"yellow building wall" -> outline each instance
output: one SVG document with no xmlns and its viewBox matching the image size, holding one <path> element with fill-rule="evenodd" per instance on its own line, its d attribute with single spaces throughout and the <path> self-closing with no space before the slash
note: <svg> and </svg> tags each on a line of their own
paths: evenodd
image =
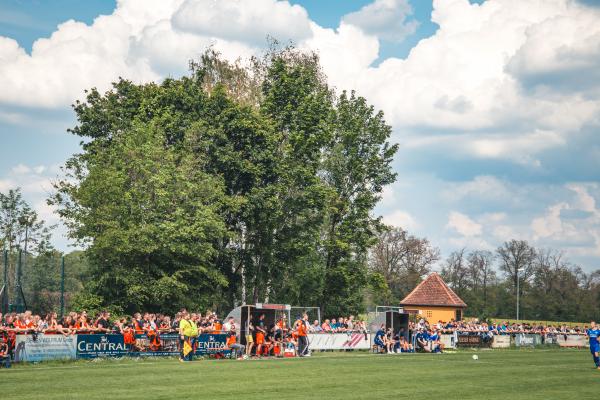
<svg viewBox="0 0 600 400">
<path fill-rule="evenodd" d="M 405 306 L 404 310 L 416 311 L 421 317 L 425 318 L 428 322 L 432 323 L 436 323 L 439 321 L 448 322 L 453 319 L 456 319 L 456 310 L 460 310 L 460 308 L 443 307 L 423 306 Z"/>
</svg>

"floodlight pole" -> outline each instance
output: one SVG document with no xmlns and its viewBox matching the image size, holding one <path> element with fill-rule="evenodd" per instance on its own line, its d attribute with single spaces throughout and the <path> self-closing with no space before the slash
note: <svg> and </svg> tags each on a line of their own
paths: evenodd
<svg viewBox="0 0 600 400">
<path fill-rule="evenodd" d="M 22 296 L 21 297 L 22 291 L 21 281 L 22 279 L 22 254 L 23 252 L 20 248 L 18 255 L 18 260 L 16 274 L 15 294 L 16 298 L 15 301 L 16 311 L 20 313 L 24 312 L 24 308 L 25 308 Z"/>
<path fill-rule="evenodd" d="M 3 252 L 4 258 L 4 264 L 3 279 L 3 283 L 5 286 L 5 288 L 8 284 L 8 250 L 5 249 Z"/>
<path fill-rule="evenodd" d="M 61 258 L 61 282 L 60 289 L 61 293 L 60 306 L 60 313 L 62 319 L 64 315 L 64 293 L 65 273 L 65 261 L 64 254 Z"/>
<path fill-rule="evenodd" d="M 6 248 L 3 252 L 4 267 L 3 272 L 3 286 L 1 292 L 1 296 L 0 300 L 1 302 L 0 309 L 3 314 L 9 313 L 8 312 L 8 255 L 8 251 Z"/>
<path fill-rule="evenodd" d="M 520 269 L 518 268 L 516 269 L 517 285 L 517 289 L 516 316 L 517 321 L 519 321 L 519 317 L 520 317 L 519 313 L 519 309 L 520 291 L 520 280 L 519 275 Z"/>
</svg>

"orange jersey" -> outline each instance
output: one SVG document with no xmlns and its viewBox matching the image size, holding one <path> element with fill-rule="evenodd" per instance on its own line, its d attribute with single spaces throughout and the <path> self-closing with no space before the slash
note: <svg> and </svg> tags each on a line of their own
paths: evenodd
<svg viewBox="0 0 600 400">
<path fill-rule="evenodd" d="M 75 323 L 75 328 L 78 329 L 82 329 L 89 328 L 89 324 L 87 322 L 77 321 L 76 325 Z"/>
<path fill-rule="evenodd" d="M 300 322 L 300 323 L 298 326 L 298 333 L 297 331 L 298 336 L 305 336 L 307 335 L 307 331 L 306 326 L 304 322 Z"/>
<path fill-rule="evenodd" d="M 15 328 L 20 329 L 27 329 L 27 325 L 23 322 L 18 320 L 14 322 L 14 324 Z"/>
<path fill-rule="evenodd" d="M 142 324 L 140 324 L 138 320 L 134 320 L 134 329 L 136 334 L 143 334 L 144 332 L 144 330 Z"/>
<path fill-rule="evenodd" d="M 236 336 L 234 335 L 232 335 L 227 338 L 227 343 L 226 341 L 227 346 L 230 346 L 236 343 Z"/>
</svg>

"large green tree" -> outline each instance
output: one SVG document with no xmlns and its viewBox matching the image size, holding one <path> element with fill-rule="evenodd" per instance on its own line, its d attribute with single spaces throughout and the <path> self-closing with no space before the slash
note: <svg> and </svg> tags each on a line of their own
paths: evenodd
<svg viewBox="0 0 600 400">
<path fill-rule="evenodd" d="M 169 134 L 160 123 L 136 121 L 110 138 L 110 146 L 104 140 L 88 144 L 86 152 L 81 156 L 74 156 L 69 162 L 78 167 L 72 171 L 72 178 L 80 179 L 77 185 L 65 180 L 60 184 L 56 200 L 61 202 L 61 213 L 70 223 L 72 237 L 89 245 L 87 252 L 92 266 L 92 279 L 88 287 L 90 291 L 126 311 L 132 311 L 142 307 L 150 309 L 172 309 L 178 306 L 199 306 L 209 302 L 216 289 L 226 284 L 224 277 L 212 267 L 212 261 L 216 256 L 215 241 L 223 235 L 224 227 L 218 211 L 222 204 L 222 182 L 220 178 L 206 174 L 202 167 L 203 160 L 173 146 L 164 146 Z"/>
<path fill-rule="evenodd" d="M 79 123 L 71 132 L 84 138 L 82 154 L 74 155 L 66 164 L 68 178 L 57 184 L 57 193 L 50 201 L 58 205 L 73 237 L 86 245 L 92 279 L 86 290 L 106 304 L 113 303 L 128 311 L 141 308 L 160 309 L 206 306 L 228 308 L 243 302 L 274 301 L 306 305 L 325 305 L 325 313 L 361 312 L 366 278 L 366 256 L 380 224 L 372 214 L 383 187 L 395 179 L 390 166 L 396 147 L 388 143 L 391 130 L 380 114 L 354 93 L 336 95 L 327 85 L 316 56 L 289 49 L 273 50 L 247 67 L 227 62 L 210 50 L 192 65 L 190 76 L 141 86 L 122 79 L 105 95 L 90 89 L 86 101 L 74 104 Z"/>
</svg>

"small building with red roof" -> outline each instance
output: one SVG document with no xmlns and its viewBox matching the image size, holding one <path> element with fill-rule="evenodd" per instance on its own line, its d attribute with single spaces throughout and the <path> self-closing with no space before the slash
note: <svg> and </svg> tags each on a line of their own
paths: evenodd
<svg viewBox="0 0 600 400">
<path fill-rule="evenodd" d="M 399 303 L 407 313 L 417 313 L 431 322 L 435 322 L 440 321 L 447 322 L 453 319 L 458 321 L 462 319 L 463 311 L 468 306 L 444 281 L 438 273 L 433 272 L 418 285 Z"/>
</svg>

